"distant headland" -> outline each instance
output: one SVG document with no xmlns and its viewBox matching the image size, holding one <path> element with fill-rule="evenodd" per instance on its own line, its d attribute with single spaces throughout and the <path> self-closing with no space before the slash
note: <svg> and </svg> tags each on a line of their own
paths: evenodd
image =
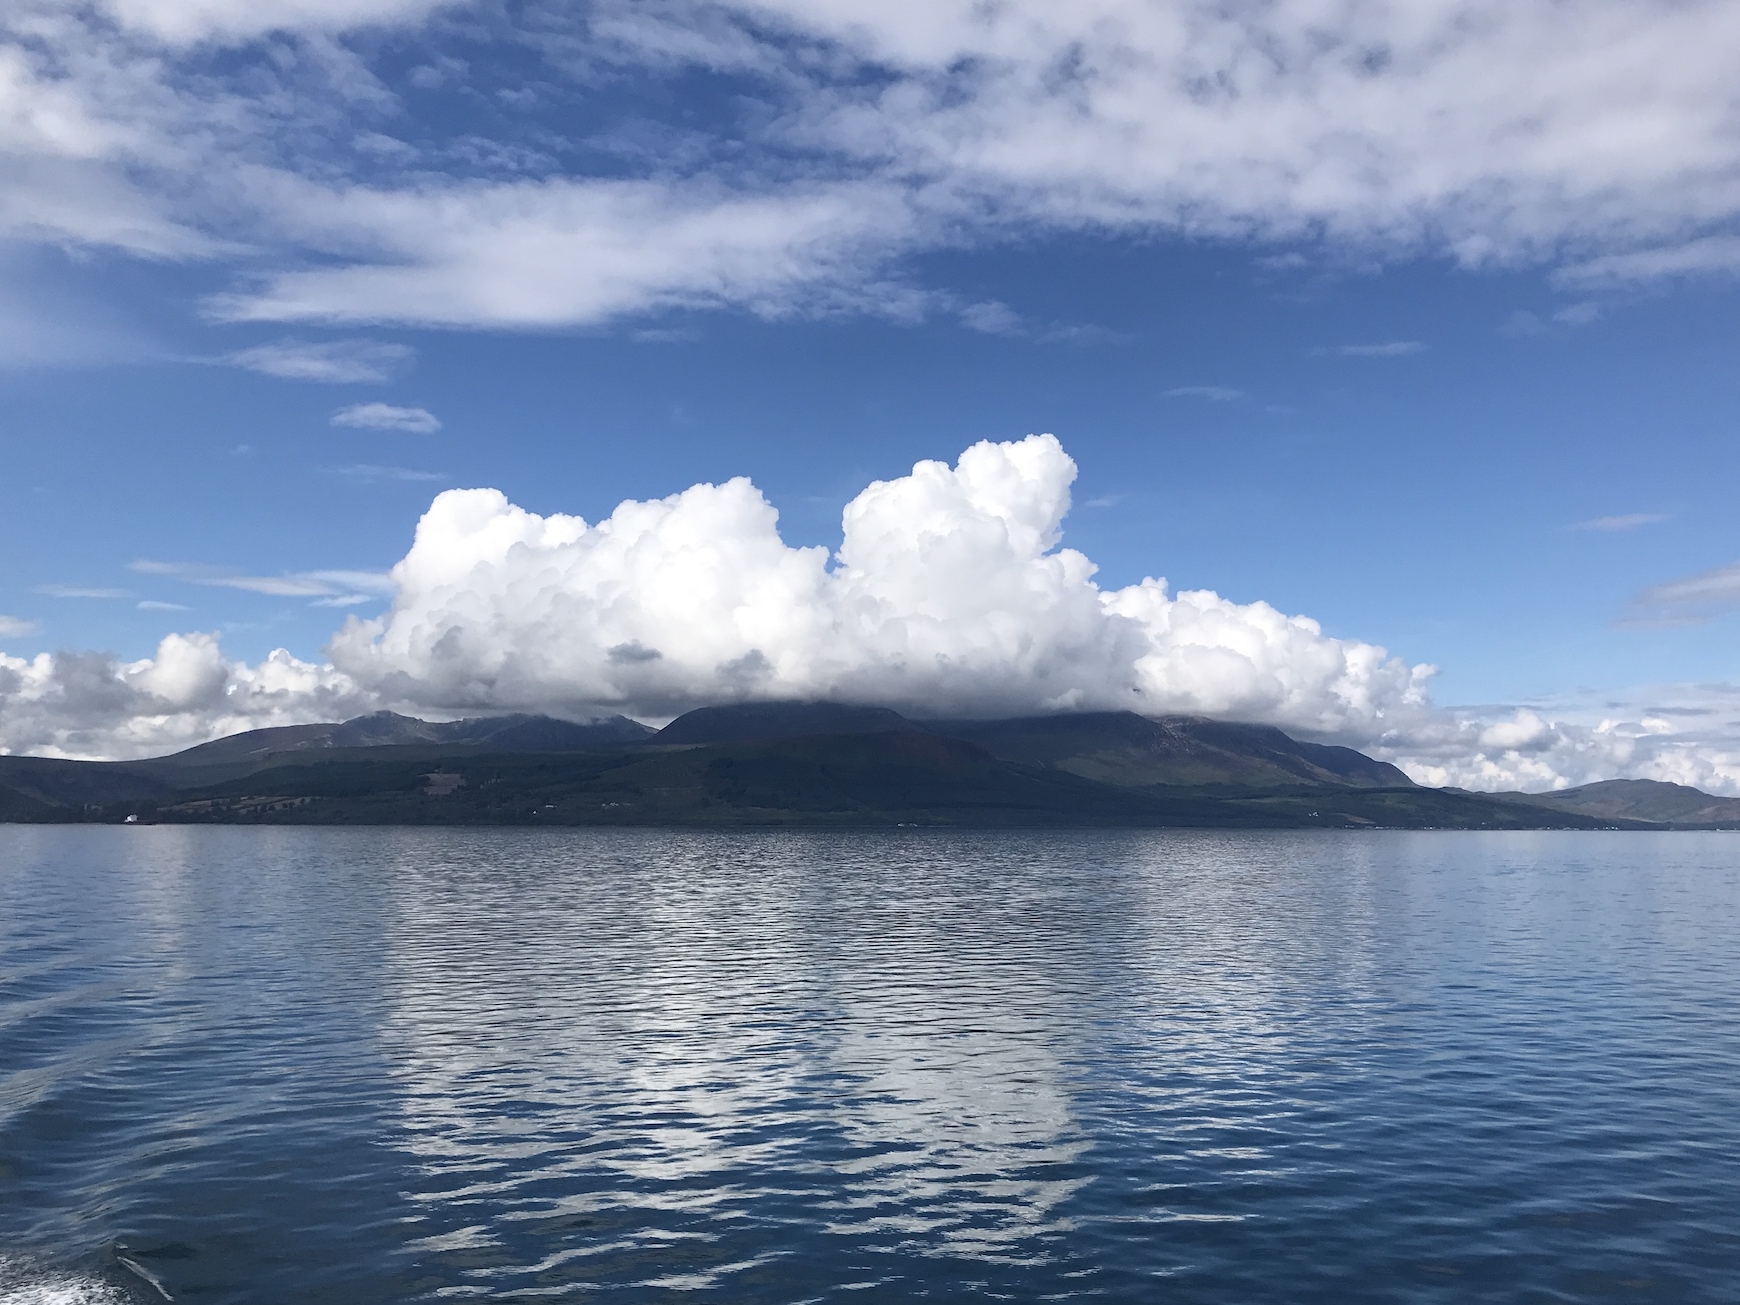
<svg viewBox="0 0 1740 1305">
<path fill-rule="evenodd" d="M 656 730 L 624 717 L 581 724 L 532 714 L 433 723 L 384 711 L 343 722 L 253 730 L 155 759 L 116 763 L 0 756 L 0 821 L 39 823 L 594 826 L 819 826 L 1566 829 L 1740 829 L 1740 801 L 1654 781 L 1608 781 L 1546 794 L 1482 793 L 1416 786 L 1401 770 L 1349 748 L 1298 741 L 1277 728 L 1192 717 L 1103 712 L 985 720 L 911 720 L 889 709 L 824 702 L 773 702 L 701 707 Z"/>
</svg>

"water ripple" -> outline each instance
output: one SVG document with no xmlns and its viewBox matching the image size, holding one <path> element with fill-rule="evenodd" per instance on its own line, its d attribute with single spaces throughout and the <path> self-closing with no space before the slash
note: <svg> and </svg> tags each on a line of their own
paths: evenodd
<svg viewBox="0 0 1740 1305">
<path fill-rule="evenodd" d="M 1221 1302 L 1727 1300 L 1740 1265 L 1728 1194 L 1740 1186 L 1740 837 L 1716 835 L 722 833 L 0 828 L 0 1249 L 0 1305 L 179 1299 L 237 1302 L 496 1300 L 878 1301 L 984 1299 Z"/>
</svg>

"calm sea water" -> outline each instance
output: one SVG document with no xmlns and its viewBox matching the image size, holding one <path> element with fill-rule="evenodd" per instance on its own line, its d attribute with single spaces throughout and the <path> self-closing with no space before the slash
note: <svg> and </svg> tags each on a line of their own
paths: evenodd
<svg viewBox="0 0 1740 1305">
<path fill-rule="evenodd" d="M 733 833 L 0 827 L 0 1303 L 26 1305 L 161 1300 L 220 1302 L 1077 1300 L 1195 1302 L 1734 1301 L 1740 1288 L 1740 834 Z"/>
</svg>

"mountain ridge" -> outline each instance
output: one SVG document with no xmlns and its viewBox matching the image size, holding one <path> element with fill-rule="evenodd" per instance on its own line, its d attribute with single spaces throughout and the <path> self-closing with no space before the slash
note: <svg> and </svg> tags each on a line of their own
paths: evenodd
<svg viewBox="0 0 1740 1305">
<path fill-rule="evenodd" d="M 523 714 L 434 723 L 385 711 L 341 722 L 248 731 L 157 758 L 116 763 L 0 756 L 0 821 L 141 820 L 326 823 L 525 823 L 817 824 L 890 823 L 1303 827 L 1598 828 L 1740 827 L 1740 803 L 1681 786 L 1619 780 L 1551 794 L 1480 794 L 1415 786 L 1398 768 L 1352 749 L 1294 739 L 1279 728 L 1189 716 L 1145 717 L 1129 712 L 1066 713 L 998 719 L 911 719 L 889 709 L 826 702 L 711 705 L 683 714 L 658 731 L 623 717 L 583 723 Z"/>
</svg>

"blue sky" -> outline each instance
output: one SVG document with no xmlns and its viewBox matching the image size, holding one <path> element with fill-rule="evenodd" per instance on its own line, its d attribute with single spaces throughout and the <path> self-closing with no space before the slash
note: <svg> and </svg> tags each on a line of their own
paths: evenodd
<svg viewBox="0 0 1740 1305">
<path fill-rule="evenodd" d="M 488 486 L 531 513 L 606 518 L 617 505 L 747 475 L 777 510 L 786 545 L 841 547 L 841 510 L 868 486 L 984 442 L 1054 432 L 1078 470 L 1063 542 L 1090 557 L 1107 592 L 1151 577 L 1319 621 L 1324 635 L 1432 666 L 1433 721 L 1396 734 L 1275 697 L 1183 697 L 1415 759 L 1420 777 L 1541 785 L 1623 772 L 1739 784 L 1735 644 L 1740 530 L 1734 523 L 1740 117 L 1730 77 L 1740 26 L 1720 5 L 1593 5 L 1573 32 L 1549 4 L 1236 9 L 1103 3 L 1073 19 L 1019 4 L 988 20 L 965 5 L 464 6 L 118 0 L 88 11 L 32 4 L 6 28 L 12 123 L 0 130 L 9 189 L 0 259 L 0 649 L 17 660 L 96 649 L 118 684 L 170 634 L 213 634 L 240 675 L 278 649 L 317 667 L 346 616 L 435 629 L 383 575 L 407 553 L 418 519 L 441 490 Z M 94 756 L 357 704 L 443 711 L 636 705 L 572 689 L 389 693 L 349 666 L 338 697 L 280 695 L 256 717 L 156 693 L 106 717 L 43 679 L 0 707 L 0 746 Z M 1624 721 L 1619 753 L 1578 732 Z"/>
</svg>

